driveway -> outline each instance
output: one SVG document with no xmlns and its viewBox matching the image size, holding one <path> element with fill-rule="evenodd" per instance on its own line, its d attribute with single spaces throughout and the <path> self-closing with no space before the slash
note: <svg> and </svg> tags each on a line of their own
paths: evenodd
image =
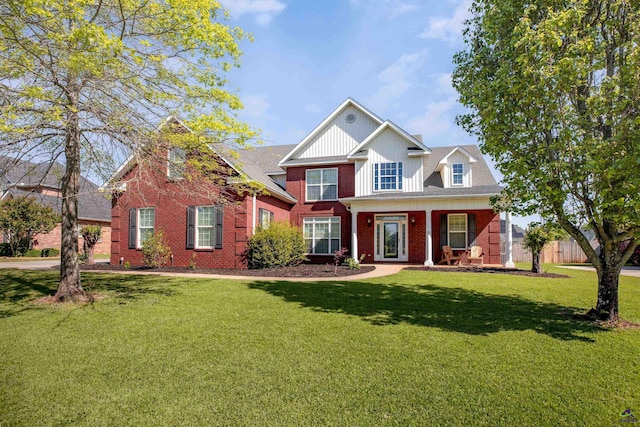
<svg viewBox="0 0 640 427">
<path fill-rule="evenodd" d="M 621 275 L 626 276 L 640 277 L 640 267 L 633 267 L 629 266 L 627 267 L 623 267 L 622 272 L 621 270 Z M 560 266 L 558 267 L 577 270 L 589 271 L 596 272 L 595 268 L 590 266 Z"/>
<path fill-rule="evenodd" d="M 0 269 L 5 268 L 17 269 L 36 270 L 44 270 L 49 269 L 60 266 L 60 259 L 47 260 L 45 259 L 43 260 L 15 261 L 0 262 Z M 110 260 L 102 259 L 98 259 L 95 263 L 108 263 Z"/>
</svg>

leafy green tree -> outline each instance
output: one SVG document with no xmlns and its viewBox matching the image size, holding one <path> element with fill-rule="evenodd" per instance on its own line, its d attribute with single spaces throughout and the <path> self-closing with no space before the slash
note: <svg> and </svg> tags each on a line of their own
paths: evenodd
<svg viewBox="0 0 640 427">
<path fill-rule="evenodd" d="M 541 273 L 540 255 L 545 246 L 553 241 L 564 237 L 564 233 L 554 224 L 548 223 L 542 224 L 534 222 L 527 227 L 523 242 L 523 246 L 531 252 L 532 256 L 532 266 L 531 271 L 535 273 Z"/>
<path fill-rule="evenodd" d="M 620 270 L 638 245 L 640 234 L 640 116 L 640 20 L 638 3 L 621 0 L 561 0 L 523 1 L 474 0 L 464 34 L 466 48 L 455 56 L 454 85 L 469 112 L 457 119 L 467 131 L 478 136 L 483 150 L 491 156 L 504 177 L 505 190 L 501 199 L 495 201 L 497 207 L 521 214 L 537 213 L 556 222 L 577 241 L 597 270 L 598 289 L 595 313 L 613 324 L 619 322 L 618 285 Z M 600 244 L 600 250 L 597 254 L 580 230 L 585 225 L 593 230 Z M 625 250 L 619 243 L 630 241 Z"/>
<path fill-rule="evenodd" d="M 94 253 L 96 244 L 97 244 L 102 236 L 102 227 L 98 225 L 86 225 L 82 227 L 81 232 L 87 251 L 87 258 L 86 263 L 90 265 L 94 263 Z"/>
<path fill-rule="evenodd" d="M 60 221 L 60 216 L 49 207 L 41 205 L 32 198 L 25 197 L 6 199 L 0 202 L 0 230 L 4 231 L 8 237 L 12 256 L 17 256 L 22 254 L 31 247 L 34 236 L 38 234 L 45 234 L 51 231 Z"/>
<path fill-rule="evenodd" d="M 256 134 L 236 119 L 235 111 L 242 106 L 237 96 L 225 90 L 225 73 L 238 64 L 241 53 L 237 43 L 248 36 L 239 28 L 232 28 L 223 23 L 227 15 L 217 2 L 209 0 L 7 0 L 0 3 L 0 152 L 16 158 L 63 159 L 66 168 L 62 181 L 62 213 L 61 272 L 56 299 L 61 300 L 83 296 L 78 263 L 77 207 L 81 158 L 84 171 L 106 177 L 130 154 L 138 158 L 138 165 L 157 169 L 158 161 L 148 162 L 174 148 L 209 154 L 208 143 L 234 141 L 241 144 Z M 169 115 L 180 116 L 191 132 L 157 132 L 158 125 Z M 200 176 L 212 180 L 215 172 L 205 167 Z M 194 163 L 201 166 L 215 164 L 194 156 Z"/>
</svg>

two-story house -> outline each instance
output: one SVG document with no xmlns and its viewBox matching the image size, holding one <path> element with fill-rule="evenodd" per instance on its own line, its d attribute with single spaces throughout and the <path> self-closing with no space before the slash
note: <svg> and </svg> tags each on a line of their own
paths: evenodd
<svg viewBox="0 0 640 427">
<path fill-rule="evenodd" d="M 472 145 L 430 148 L 424 145 L 419 136 L 411 135 L 392 122 L 382 119 L 349 97 L 302 140 L 297 145 L 265 147 L 239 151 L 236 160 L 221 153 L 220 158 L 240 176 L 263 183 L 267 192 L 263 194 L 235 194 L 235 203 L 218 206 L 203 198 L 191 200 L 184 191 L 158 192 L 175 184 L 167 175 L 155 182 L 144 182 L 119 193 L 113 202 L 112 263 L 128 261 L 133 265 L 141 263 L 140 247 L 145 235 L 161 227 L 168 236 L 174 255 L 174 265 L 188 265 L 190 259 L 204 267 L 244 268 L 246 264 L 242 258 L 248 237 L 261 225 L 266 225 L 273 220 L 288 220 L 301 227 L 311 262 L 330 262 L 334 251 L 346 246 L 353 257 L 365 256 L 364 262 L 401 262 L 431 265 L 441 260 L 441 246 L 449 246 L 456 252 L 464 252 L 474 244 L 483 247 L 485 264 L 500 264 L 500 217 L 490 206 L 490 198 L 501 191 L 477 147 Z M 135 173 L 135 165 L 130 165 L 116 177 L 122 189 Z"/>
</svg>

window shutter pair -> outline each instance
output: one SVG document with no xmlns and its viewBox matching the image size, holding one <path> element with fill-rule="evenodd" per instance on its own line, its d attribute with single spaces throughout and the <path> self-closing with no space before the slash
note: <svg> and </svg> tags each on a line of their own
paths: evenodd
<svg viewBox="0 0 640 427">
<path fill-rule="evenodd" d="M 186 249 L 193 249 L 195 248 L 196 206 L 189 206 L 187 209 L 187 230 Z M 214 209 L 214 249 L 221 249 L 223 237 L 222 229 L 223 223 L 223 208 L 217 205 Z"/>
<path fill-rule="evenodd" d="M 476 215 L 471 213 L 467 215 L 467 239 L 468 247 L 475 245 L 476 235 Z M 448 218 L 447 214 L 441 214 L 440 217 L 440 246 L 448 246 Z"/>
</svg>

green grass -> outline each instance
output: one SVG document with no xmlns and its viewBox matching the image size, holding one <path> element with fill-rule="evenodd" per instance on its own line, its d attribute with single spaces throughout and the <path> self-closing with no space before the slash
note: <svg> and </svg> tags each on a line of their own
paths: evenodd
<svg viewBox="0 0 640 427">
<path fill-rule="evenodd" d="M 416 425 L 618 425 L 619 413 L 628 408 L 640 415 L 640 330 L 606 330 L 572 319 L 571 313 L 587 311 L 595 300 L 595 273 L 544 267 L 550 271 L 571 275 L 570 279 L 543 279 L 503 275 L 408 271 L 380 279 L 310 283 L 183 279 L 99 274 L 84 274 L 84 286 L 109 297 L 89 305 L 49 307 L 32 303 L 36 298 L 52 293 L 56 285 L 55 272 L 0 271 L 0 425 Z M 622 276 L 620 294 L 622 317 L 640 322 L 640 279 Z"/>
</svg>

